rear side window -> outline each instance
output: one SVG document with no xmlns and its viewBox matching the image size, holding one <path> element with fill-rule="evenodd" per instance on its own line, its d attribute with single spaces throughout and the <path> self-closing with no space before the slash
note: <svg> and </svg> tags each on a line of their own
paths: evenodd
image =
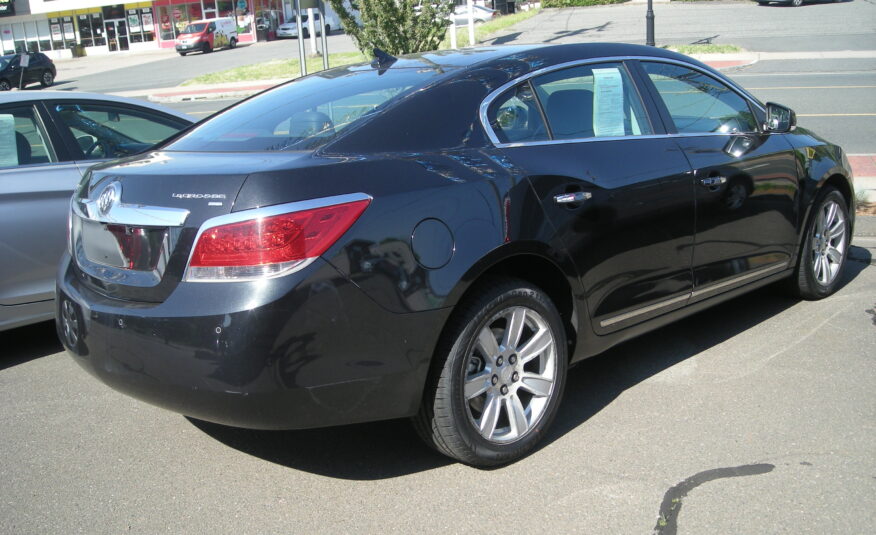
<svg viewBox="0 0 876 535">
<path fill-rule="evenodd" d="M 679 133 L 712 133 L 757 132 L 757 122 L 747 101 L 741 96 L 721 82 L 700 72 L 684 67 L 666 63 L 642 62 L 641 64 L 653 83 L 668 111 Z"/>
<path fill-rule="evenodd" d="M 529 83 L 528 82 L 510 89 L 493 101 L 488 112 L 488 116 L 491 127 L 501 142 L 506 143 L 540 141 L 549 139 L 547 131 L 538 102 Z"/>
<path fill-rule="evenodd" d="M 48 137 L 37 120 L 33 108 L 28 106 L 0 109 L 0 168 L 47 163 L 56 161 L 48 144 Z"/>
<path fill-rule="evenodd" d="M 652 130 L 639 97 L 624 67 L 619 62 L 580 66 L 549 73 L 533 79 L 532 84 L 544 109 L 550 129 L 554 139 L 581 139 L 599 137 L 637 136 L 651 134 Z"/>
<path fill-rule="evenodd" d="M 313 150 L 336 138 L 343 131 L 386 108 L 392 103 L 424 85 L 441 72 L 437 70 L 404 68 L 381 71 L 369 68 L 353 67 L 343 70 L 336 69 L 313 75 L 274 89 L 262 95 L 246 101 L 203 123 L 167 146 L 165 150 L 178 151 L 247 152 Z"/>
</svg>

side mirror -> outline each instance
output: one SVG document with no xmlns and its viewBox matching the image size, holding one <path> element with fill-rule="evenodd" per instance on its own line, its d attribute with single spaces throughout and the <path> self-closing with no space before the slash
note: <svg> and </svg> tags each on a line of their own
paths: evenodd
<svg viewBox="0 0 876 535">
<path fill-rule="evenodd" d="M 768 132 L 783 133 L 793 131 L 796 127 L 797 122 L 795 112 L 789 108 L 776 103 L 768 102 L 766 105 L 766 122 L 763 129 Z"/>
</svg>

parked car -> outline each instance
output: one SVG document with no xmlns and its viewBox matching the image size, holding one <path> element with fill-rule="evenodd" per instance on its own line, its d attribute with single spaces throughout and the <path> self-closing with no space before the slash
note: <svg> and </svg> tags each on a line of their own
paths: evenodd
<svg viewBox="0 0 876 535">
<path fill-rule="evenodd" d="M 200 51 L 207 54 L 216 48 L 225 47 L 231 49 L 236 47 L 238 40 L 237 25 L 234 19 L 229 17 L 198 20 L 189 23 L 177 37 L 175 41 L 175 49 L 182 57 L 193 51 Z"/>
<path fill-rule="evenodd" d="M 472 16 L 475 23 L 480 24 L 491 20 L 499 16 L 499 11 L 478 5 L 473 5 Z M 469 18 L 469 10 L 467 5 L 456 5 L 453 14 L 451 15 L 453 22 L 457 25 L 464 25 L 468 24 Z"/>
<path fill-rule="evenodd" d="M 277 38 L 298 38 L 298 30 L 296 20 L 293 15 L 287 22 L 279 26 L 277 30 Z M 325 23 L 326 29 L 326 35 L 330 35 L 333 28 L 336 29 L 341 27 L 340 19 L 334 11 L 329 11 L 327 15 Z M 301 23 L 303 30 L 304 37 L 309 39 L 309 19 L 307 13 L 301 14 Z M 321 34 L 320 13 L 315 10 L 314 15 L 315 35 L 320 36 Z"/>
<path fill-rule="evenodd" d="M 854 216 L 852 177 L 842 149 L 799 127 L 791 109 L 759 100 L 719 72 L 688 57 L 659 48 L 620 44 L 570 44 L 475 48 L 393 58 L 381 52 L 373 63 L 326 70 L 270 90 L 210 118 L 154 152 L 96 166 L 83 179 L 72 201 L 71 240 L 58 272 L 58 329 L 68 351 L 86 370 L 117 390 L 192 417 L 233 426 L 266 429 L 304 428 L 408 417 L 431 447 L 468 464 L 486 466 L 514 461 L 532 450 L 547 431 L 563 395 L 567 367 L 625 340 L 767 284 L 784 280 L 806 300 L 827 297 L 841 285 Z"/>
<path fill-rule="evenodd" d="M 756 0 L 759 5 L 763 6 L 772 3 L 789 5 L 795 7 L 799 7 L 803 5 L 804 0 Z M 828 0 L 826 1 L 841 2 L 845 0 Z M 812 0 L 805 0 L 805 3 L 808 3 Z M 816 0 L 819 2 L 823 2 L 825 0 Z"/>
<path fill-rule="evenodd" d="M 137 153 L 147 149 L 191 124 L 193 119 L 173 110 L 134 99 L 84 93 L 49 91 L 4 93 L 0 98 L 0 259 L 0 331 L 24 325 L 53 319 L 55 277 L 58 263 L 65 248 L 70 198 L 85 169 L 96 162 Z"/>
<path fill-rule="evenodd" d="M 54 82 L 57 73 L 55 65 L 49 57 L 41 53 L 29 53 L 27 57 L 27 66 L 21 67 L 22 54 L 15 54 L 0 56 L 0 91 L 6 91 L 16 87 L 22 88 L 34 83 L 38 83 L 43 87 L 51 86 Z"/>
</svg>

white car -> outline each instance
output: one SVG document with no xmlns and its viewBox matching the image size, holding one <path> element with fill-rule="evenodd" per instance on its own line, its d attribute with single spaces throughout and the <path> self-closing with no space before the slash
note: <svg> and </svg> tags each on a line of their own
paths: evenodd
<svg viewBox="0 0 876 535">
<path fill-rule="evenodd" d="M 478 5 L 473 5 L 473 18 L 475 23 L 483 23 L 498 17 L 498 11 Z M 450 16 L 456 25 L 468 25 L 469 17 L 468 5 L 457 5 L 454 10 L 454 13 Z"/>
<path fill-rule="evenodd" d="M 298 38 L 298 30 L 294 16 L 288 21 L 277 28 L 276 34 L 278 38 Z M 330 35 L 333 28 L 337 30 L 341 26 L 339 17 L 332 12 L 329 12 L 326 17 L 326 35 Z M 301 19 L 301 23 L 304 37 L 309 38 L 309 26 L 307 14 L 302 14 Z M 321 31 L 320 18 L 320 13 L 315 11 L 314 15 L 315 35 L 319 36 Z"/>
</svg>

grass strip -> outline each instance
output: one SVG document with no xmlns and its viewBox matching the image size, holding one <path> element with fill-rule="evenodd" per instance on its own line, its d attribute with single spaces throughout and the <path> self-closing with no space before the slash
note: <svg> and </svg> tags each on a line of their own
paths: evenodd
<svg viewBox="0 0 876 535">
<path fill-rule="evenodd" d="M 263 80 L 270 79 L 288 79 L 297 78 L 300 73 L 299 61 L 297 57 L 297 48 L 295 48 L 296 57 L 291 59 L 276 60 L 229 69 L 199 76 L 184 82 L 183 86 L 194 85 Z M 358 52 L 329 54 L 329 66 L 334 67 L 364 62 L 371 59 Z M 306 64 L 308 73 L 319 71 L 323 69 L 322 57 L 307 57 Z"/>
</svg>

